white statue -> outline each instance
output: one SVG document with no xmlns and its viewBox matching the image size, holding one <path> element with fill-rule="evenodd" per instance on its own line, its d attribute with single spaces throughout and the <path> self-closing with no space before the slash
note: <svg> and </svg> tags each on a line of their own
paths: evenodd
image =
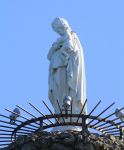
<svg viewBox="0 0 124 150">
<path fill-rule="evenodd" d="M 50 61 L 49 74 L 49 98 L 54 108 L 55 112 L 56 113 L 60 113 L 59 109 L 57 105 L 57 100 L 58 98 L 61 108 L 63 104 L 63 99 L 65 96 L 69 96 L 72 98 L 73 108 L 73 113 L 75 114 L 79 114 L 86 99 L 86 87 L 85 70 L 85 66 L 84 62 L 83 51 L 79 40 L 75 32 L 72 31 L 67 21 L 63 18 L 56 18 L 52 23 L 52 27 L 54 31 L 60 35 L 60 37 L 53 44 L 48 54 L 48 60 Z M 86 108 L 85 108 L 83 113 L 86 113 Z"/>
</svg>

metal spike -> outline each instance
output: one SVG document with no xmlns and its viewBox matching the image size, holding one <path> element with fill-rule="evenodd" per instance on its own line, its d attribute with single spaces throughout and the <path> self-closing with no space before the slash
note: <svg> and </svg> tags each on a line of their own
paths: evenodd
<svg viewBox="0 0 124 150">
<path fill-rule="evenodd" d="M 88 126 L 89 125 L 96 119 L 100 116 L 110 108 L 115 104 L 115 102 L 110 105 L 105 109 L 98 115 L 97 115 L 95 119 L 91 120 L 87 125 Z"/>
<path fill-rule="evenodd" d="M 10 120 L 10 117 L 0 114 L 0 116 L 6 118 Z M 17 119 L 16 118 L 16 122 L 21 123 L 23 123 L 23 121 L 21 121 Z M 27 125 L 33 127 L 38 128 L 36 126 L 28 124 L 30 125 Z M 18 124 L 16 123 L 13 125 L 17 125 L 18 127 Z M 28 128 L 30 127 L 26 127 L 24 128 Z M 12 125 L 12 124 L 8 123 L 11 125 Z M 10 112 L 10 111 L 9 110 L 9 112 Z M 33 129 L 33 128 L 32 127 L 32 129 Z"/>
<path fill-rule="evenodd" d="M 79 115 L 80 116 L 82 113 L 84 109 L 87 102 L 87 99 L 86 99 L 82 108 Z M 78 123 L 79 119 L 79 117 L 78 118 L 76 122 Z"/>
<path fill-rule="evenodd" d="M 18 114 L 8 109 L 4 109 L 7 111 L 17 115 Z M 24 119 L 29 120 L 29 119 L 21 115 L 19 115 L 20 117 Z M 38 128 L 37 126 L 33 125 L 31 126 Z M 36 124 L 36 123 L 35 122 L 35 124 Z M 39 124 L 38 123 L 38 125 L 39 125 Z"/>
<path fill-rule="evenodd" d="M 62 114 L 62 110 L 60 106 L 60 104 L 57 98 L 58 109 L 59 108 L 61 114 Z M 65 121 L 64 117 L 62 117 L 63 119 L 64 124 L 65 122 Z"/>
<path fill-rule="evenodd" d="M 31 116 L 35 118 L 38 118 L 32 114 L 28 111 L 18 105 L 15 106 L 17 107 Z"/>
<path fill-rule="evenodd" d="M 95 110 L 99 105 L 101 102 L 101 100 L 100 100 L 91 111 L 88 115 L 90 116 Z"/>
<path fill-rule="evenodd" d="M 105 120 L 114 115 L 115 113 L 120 111 L 124 109 L 124 107 L 115 112 L 111 114 L 104 118 L 102 119 Z M 96 125 L 101 122 L 99 120 L 97 123 L 93 124 L 94 127 Z M 117 118 L 112 121 L 114 121 L 120 119 L 118 118 Z M 98 126 L 97 125 L 97 127 L 98 127 Z"/>
<path fill-rule="evenodd" d="M 29 102 L 30 107 L 31 106 L 38 112 L 43 116 L 46 117 L 41 111 L 36 108 L 33 104 Z M 47 119 L 52 125 L 53 123 L 51 120 Z M 43 121 L 43 123 L 44 123 L 44 122 Z"/>
<path fill-rule="evenodd" d="M 54 114 L 52 112 L 46 103 L 42 100 L 43 103 L 52 115 Z M 60 124 L 60 123 L 57 119 L 56 117 L 55 119 L 58 124 Z"/>
<path fill-rule="evenodd" d="M 72 112 L 73 106 L 72 108 L 73 101 L 71 101 L 71 114 L 72 116 Z M 72 121 L 72 117 L 70 117 L 70 125 Z"/>
</svg>

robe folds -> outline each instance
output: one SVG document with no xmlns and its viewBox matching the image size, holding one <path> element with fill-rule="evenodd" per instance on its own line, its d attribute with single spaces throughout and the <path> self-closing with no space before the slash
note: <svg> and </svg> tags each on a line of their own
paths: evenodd
<svg viewBox="0 0 124 150">
<path fill-rule="evenodd" d="M 81 45 L 77 36 L 74 32 L 68 36 L 61 39 L 61 38 L 55 42 L 56 46 L 56 48 L 51 48 L 48 54 L 48 58 L 50 62 L 49 71 L 49 98 L 54 108 L 55 112 L 55 113 L 59 113 L 59 109 L 57 105 L 57 98 L 59 101 L 61 107 L 63 103 L 63 98 L 66 96 L 71 96 L 73 101 L 73 113 L 80 113 L 82 107 L 86 99 L 86 85 L 85 72 L 85 68 L 83 52 Z M 86 108 L 85 108 L 83 113 L 85 114 L 86 112 Z"/>
</svg>

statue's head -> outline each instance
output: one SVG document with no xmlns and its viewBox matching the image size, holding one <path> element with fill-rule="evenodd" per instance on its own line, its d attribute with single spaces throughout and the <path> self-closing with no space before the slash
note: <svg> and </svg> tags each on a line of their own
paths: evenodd
<svg viewBox="0 0 124 150">
<path fill-rule="evenodd" d="M 64 35 L 67 30 L 70 30 L 71 32 L 71 29 L 66 19 L 62 18 L 58 17 L 60 18 L 55 18 L 52 23 L 52 27 L 54 31 L 61 35 L 61 36 Z"/>
</svg>

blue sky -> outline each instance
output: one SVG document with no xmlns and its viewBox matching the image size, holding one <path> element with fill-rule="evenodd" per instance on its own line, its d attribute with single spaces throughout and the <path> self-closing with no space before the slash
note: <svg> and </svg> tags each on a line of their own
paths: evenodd
<svg viewBox="0 0 124 150">
<path fill-rule="evenodd" d="M 61 17 L 65 17 L 74 31 L 78 34 L 84 50 L 86 69 L 87 90 L 88 106 L 88 111 L 95 105 L 98 100 L 102 99 L 102 104 L 98 110 L 98 112 L 106 107 L 114 101 L 117 103 L 112 110 L 116 107 L 120 107 L 124 106 L 124 94 L 123 90 L 124 80 L 124 25 L 124 0 L 92 0 L 94 1 L 86 0 L 79 0 L 75 1 L 69 0 L 43 0 L 45 1 L 37 0 L 1 0 L 0 3 L 0 113 L 8 115 L 8 113 L 4 111 L 4 108 L 14 109 L 16 104 L 17 104 L 34 113 L 36 112 L 28 106 L 28 102 L 32 102 L 34 104 L 45 113 L 48 113 L 41 102 L 41 99 L 45 100 L 50 106 L 48 98 L 48 65 L 47 54 L 51 45 L 56 39 L 59 36 L 51 30 L 51 23 L 54 18 L 59 16 Z"/>
</svg>

